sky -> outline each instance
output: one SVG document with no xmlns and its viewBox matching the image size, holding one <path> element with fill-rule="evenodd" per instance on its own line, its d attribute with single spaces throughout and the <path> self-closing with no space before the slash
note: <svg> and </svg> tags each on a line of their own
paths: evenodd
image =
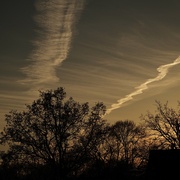
<svg viewBox="0 0 180 180">
<path fill-rule="evenodd" d="M 5 126 L 4 115 L 8 113 L 11 109 L 21 111 L 25 109 L 25 104 L 31 104 L 34 100 L 38 98 L 39 90 L 55 89 L 58 87 L 63 87 L 67 93 L 67 97 L 72 97 L 77 101 L 81 103 L 88 102 L 92 106 L 99 102 L 103 102 L 106 106 L 107 112 L 104 117 L 108 122 L 113 123 L 119 120 L 132 120 L 136 122 L 140 122 L 140 115 L 145 114 L 149 111 L 154 113 L 156 108 L 155 101 L 157 100 L 163 103 L 169 102 L 169 106 L 176 108 L 177 103 L 180 99 L 180 37 L 180 0 L 64 0 L 2 0 L 0 8 L 0 121 L 0 130 Z"/>
</svg>

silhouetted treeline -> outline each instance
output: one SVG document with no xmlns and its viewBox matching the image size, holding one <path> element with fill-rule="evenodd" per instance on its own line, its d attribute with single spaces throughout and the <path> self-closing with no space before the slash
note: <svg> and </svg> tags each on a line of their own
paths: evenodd
<svg viewBox="0 0 180 180">
<path fill-rule="evenodd" d="M 61 87 L 54 90 L 41 91 L 38 99 L 34 101 L 31 105 L 27 105 L 25 110 L 21 112 L 14 110 L 5 115 L 6 125 L 1 133 L 0 144 L 8 146 L 7 152 L 1 152 L 1 157 L 0 176 L 2 180 L 9 179 L 29 179 L 33 180 L 38 179 L 47 180 L 52 179 L 56 180 L 73 179 L 125 179 L 130 180 L 141 179 L 145 178 L 150 149 L 162 149 L 179 148 L 179 137 L 178 133 L 174 134 L 180 126 L 178 112 L 171 108 L 168 108 L 167 104 L 163 105 L 157 102 L 157 108 L 159 113 L 155 115 L 149 113 L 141 117 L 142 123 L 137 125 L 133 120 L 123 120 L 110 124 L 104 119 L 106 108 L 102 102 L 95 103 L 94 107 L 89 107 L 89 103 L 78 103 L 71 97 L 67 99 L 65 89 Z"/>
</svg>

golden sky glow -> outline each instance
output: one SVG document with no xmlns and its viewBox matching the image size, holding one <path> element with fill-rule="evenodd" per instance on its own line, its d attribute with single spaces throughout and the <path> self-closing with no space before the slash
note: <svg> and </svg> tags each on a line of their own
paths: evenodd
<svg viewBox="0 0 180 180">
<path fill-rule="evenodd" d="M 18 1 L 11 1 L 7 0 L 2 3 L 1 20 L 2 24 L 0 30 L 2 37 L 0 43 L 1 47 L 0 54 L 0 76 L 0 93 L 0 118 L 1 116 L 0 129 L 4 124 L 4 114 L 9 112 L 12 109 L 22 110 L 26 104 L 30 104 L 38 95 L 38 90 L 53 88 L 61 86 L 65 88 L 67 96 L 71 96 L 76 100 L 80 102 L 89 102 L 92 106 L 95 102 L 102 101 L 107 107 L 108 111 L 105 117 L 110 122 L 127 119 L 138 121 L 140 115 L 148 110 L 153 111 L 155 108 L 154 104 L 155 100 L 159 100 L 163 102 L 169 101 L 170 105 L 175 106 L 180 98 L 179 90 L 180 88 L 180 63 L 179 59 L 180 53 L 180 2 L 175 0 L 163 1 L 164 0 L 154 1 L 135 0 L 130 1 L 116 0 L 59 0 L 45 1 L 41 0 L 27 1 L 22 0 Z"/>
</svg>

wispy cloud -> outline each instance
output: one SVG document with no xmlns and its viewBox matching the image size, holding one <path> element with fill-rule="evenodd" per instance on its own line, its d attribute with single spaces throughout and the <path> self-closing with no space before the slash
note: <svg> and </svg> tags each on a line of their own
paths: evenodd
<svg viewBox="0 0 180 180">
<path fill-rule="evenodd" d="M 44 88 L 48 88 L 57 83 L 59 79 L 56 74 L 56 69 L 67 57 L 71 46 L 71 42 L 73 37 L 73 29 L 76 22 L 78 18 L 79 14 L 83 8 L 84 0 L 50 0 L 52 1 L 37 0 L 35 6 L 37 11 L 34 19 L 37 24 L 37 28 L 36 30 L 38 39 L 33 40 L 34 50 L 28 59 L 30 64 L 22 69 L 22 72 L 26 75 L 25 79 L 20 81 L 20 83 L 30 86 L 31 89 L 35 91 Z"/>
<path fill-rule="evenodd" d="M 147 81 L 143 83 L 139 86 L 135 88 L 136 90 L 131 93 L 127 95 L 123 98 L 118 100 L 117 103 L 112 104 L 110 108 L 108 109 L 107 110 L 106 114 L 110 114 L 113 110 L 120 108 L 123 104 L 133 99 L 133 97 L 139 94 L 143 93 L 144 90 L 148 89 L 148 84 L 158 81 L 162 80 L 168 73 L 169 69 L 174 66 L 180 64 L 180 56 L 173 62 L 168 64 L 162 65 L 157 68 L 158 74 L 155 78 L 148 79 Z"/>
</svg>

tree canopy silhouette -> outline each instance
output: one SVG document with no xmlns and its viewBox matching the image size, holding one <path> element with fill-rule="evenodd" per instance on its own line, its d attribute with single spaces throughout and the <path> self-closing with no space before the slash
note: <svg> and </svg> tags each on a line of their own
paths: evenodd
<svg viewBox="0 0 180 180">
<path fill-rule="evenodd" d="M 7 114 L 5 116 L 6 125 L 3 132 L 1 132 L 1 144 L 8 144 L 9 146 L 8 152 L 3 155 L 3 163 L 8 165 L 23 165 L 24 169 L 27 166 L 37 167 L 39 165 L 51 167 L 53 176 L 60 177 L 64 177 L 77 172 L 86 167 L 85 164 L 88 164 L 97 154 L 97 147 L 103 139 L 103 135 L 106 128 L 106 124 L 102 117 L 105 113 L 106 108 L 103 103 L 99 102 L 97 103 L 90 109 L 88 102 L 80 104 L 71 97 L 67 99 L 64 88 L 60 87 L 55 90 L 40 91 L 39 98 L 30 105 L 26 105 L 26 110 L 19 112 L 14 110 Z"/>
<path fill-rule="evenodd" d="M 39 97 L 29 105 L 25 106 L 25 110 L 21 111 L 13 110 L 5 115 L 6 125 L 0 135 L 0 144 L 8 145 L 8 150 L 5 152 L 0 152 L 1 163 L 0 168 L 0 176 L 4 179 L 38 179 L 62 179 L 74 178 L 81 179 L 115 179 L 119 178 L 124 179 L 134 179 L 140 170 L 146 166 L 148 159 L 148 151 L 157 144 L 160 148 L 160 143 L 149 137 L 152 135 L 152 129 L 157 133 L 155 138 L 162 137 L 164 143 L 172 145 L 174 142 L 177 149 L 179 146 L 179 132 L 180 134 L 179 111 L 169 108 L 166 103 L 163 107 L 158 101 L 158 113 L 154 115 L 149 113 L 142 117 L 145 121 L 147 126 L 142 125 L 136 125 L 134 121 L 129 120 L 117 121 L 113 124 L 110 124 L 103 118 L 106 112 L 106 106 L 101 102 L 96 103 L 91 108 L 88 102 L 82 103 L 77 102 L 71 97 L 67 97 L 64 88 L 60 87 L 54 90 L 39 91 Z M 147 134 L 146 127 L 150 128 L 151 134 Z"/>
</svg>

